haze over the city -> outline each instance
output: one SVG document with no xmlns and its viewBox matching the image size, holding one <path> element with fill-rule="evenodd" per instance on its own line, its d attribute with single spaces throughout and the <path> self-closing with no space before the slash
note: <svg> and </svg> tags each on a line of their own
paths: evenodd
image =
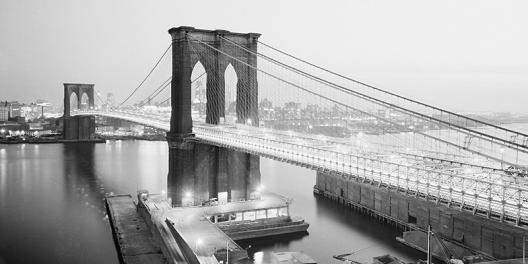
<svg viewBox="0 0 528 264">
<path fill-rule="evenodd" d="M 262 34 L 261 40 L 321 65 L 382 88 L 456 111 L 469 112 L 528 112 L 528 106 L 525 102 L 528 94 L 528 40 L 526 33 L 528 3 L 524 1 L 428 1 L 411 0 L 399 1 L 337 1 L 330 3 L 323 1 L 268 1 L 257 3 L 242 1 L 102 1 L 56 0 L 50 1 L 4 0 L 0 5 L 0 93 L 3 99 L 29 102 L 39 97 L 60 105 L 62 101 L 62 82 L 77 82 L 94 83 L 101 93 L 113 92 L 117 101 L 121 101 L 137 85 L 170 42 L 168 28 L 184 25 L 209 29 L 223 29 L 239 32 L 258 32 Z"/>
</svg>

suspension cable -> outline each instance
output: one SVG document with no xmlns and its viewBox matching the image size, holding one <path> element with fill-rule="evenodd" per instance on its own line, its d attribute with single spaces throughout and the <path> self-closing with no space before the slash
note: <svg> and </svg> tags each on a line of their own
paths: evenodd
<svg viewBox="0 0 528 264">
<path fill-rule="evenodd" d="M 397 126 L 402 126 L 396 122 L 392 121 L 388 119 L 382 118 L 367 112 L 342 103 L 325 96 L 316 93 L 298 85 L 284 79 L 276 76 L 260 69 L 241 60 L 200 40 L 192 37 L 188 35 L 189 41 L 196 42 L 209 47 L 210 48 L 229 57 L 234 60 L 260 72 L 266 75 L 278 80 L 309 93 L 320 97 L 347 108 L 351 108 L 366 115 L 373 116 L 379 119 Z M 424 136 L 455 147 L 459 149 L 467 151 L 487 158 L 493 160 L 514 166 L 523 167 L 516 164 L 506 161 L 504 161 L 495 157 L 482 153 L 463 147 L 451 142 L 438 138 L 419 131 L 414 132 Z"/>
<path fill-rule="evenodd" d="M 172 80 L 172 76 L 171 76 L 166 80 L 157 88 L 149 95 L 144 99 L 142 101 L 144 102 L 138 107 L 142 107 L 145 103 L 146 105 L 145 101 L 149 101 L 156 97 L 160 93 L 166 88 L 170 80 Z M 157 94 L 154 96 L 152 95 Z"/>
<path fill-rule="evenodd" d="M 288 53 L 273 47 L 272 46 L 257 40 L 258 43 L 284 55 L 323 71 L 339 77 L 353 82 L 375 90 L 398 98 L 407 101 L 420 105 L 461 118 L 465 119 L 488 126 L 511 133 L 523 136 L 528 138 L 528 135 L 523 133 L 499 126 L 486 122 L 462 115 L 443 109 L 408 98 L 388 91 L 380 88 L 357 80 L 338 73 L 307 61 Z"/>
<path fill-rule="evenodd" d="M 159 104 L 161 105 L 165 103 L 172 98 L 171 97 L 170 95 L 169 97 L 165 99 L 161 102 Z"/>
<path fill-rule="evenodd" d="M 262 57 L 268 61 L 295 72 L 320 83 L 333 87 L 334 89 L 338 89 L 347 93 L 352 93 L 359 97 L 374 103 L 398 109 L 402 112 L 406 112 L 409 114 L 434 121 L 448 126 L 452 126 L 462 130 L 468 131 L 469 133 L 473 133 L 485 138 L 490 138 L 486 141 L 496 141 L 503 146 L 510 148 L 515 145 L 515 150 L 528 153 L 527 146 L 526 146 L 498 137 L 481 132 L 448 122 L 431 116 L 425 115 L 409 109 L 407 109 L 389 102 L 385 102 L 373 97 L 334 83 L 313 75 L 281 62 L 262 54 L 242 46 L 226 38 L 222 37 L 221 38 L 245 50 L 246 51 Z M 295 58 L 310 65 L 310 63 L 298 58 L 294 57 Z M 523 135 L 522 133 L 514 132 L 515 133 Z M 266 46 L 269 46 L 260 42 L 258 42 Z M 358 82 L 363 85 L 369 85 Z M 320 67 L 315 65 L 314 67 Z M 484 123 L 479 121 L 477 122 Z M 442 111 L 444 110 L 438 109 Z"/>
<path fill-rule="evenodd" d="M 207 73 L 205 72 L 204 72 L 201 74 L 193 80 L 192 79 L 191 84 L 195 82 Z M 163 104 L 169 100 L 170 100 L 171 96 L 169 96 L 169 97 L 160 102 L 159 104 Z M 162 92 L 170 83 L 170 82 L 166 84 L 161 84 L 164 85 Z M 161 92 L 161 91 L 154 96 L 150 99 L 153 99 L 158 96 Z M 169 79 L 170 80 L 172 79 L 172 75 Z M 140 106 L 140 107 L 144 105 L 144 104 Z"/>
<path fill-rule="evenodd" d="M 154 66 L 153 66 L 149 72 L 145 77 L 140 83 L 125 100 L 120 103 L 119 106 L 121 106 L 129 100 L 137 91 L 144 83 L 153 72 L 171 48 L 172 46 L 172 41 L 171 43 L 167 48 L 162 55 L 157 61 Z"/>
</svg>

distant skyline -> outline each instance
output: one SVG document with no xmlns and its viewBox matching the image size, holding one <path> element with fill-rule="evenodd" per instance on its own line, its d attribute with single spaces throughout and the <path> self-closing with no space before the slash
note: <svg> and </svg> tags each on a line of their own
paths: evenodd
<svg viewBox="0 0 528 264">
<path fill-rule="evenodd" d="M 109 91 L 114 94 L 116 103 L 122 101 L 140 81 L 170 42 L 167 29 L 183 25 L 209 29 L 223 29 L 239 32 L 258 32 L 262 34 L 261 40 L 306 59 L 344 74 L 406 96 L 455 111 L 470 112 L 511 112 L 528 113 L 528 39 L 526 33 L 528 1 L 427 1 L 413 0 L 391 1 L 290 1 L 152 1 L 126 0 L 110 1 L 52 0 L 48 1 L 2 0 L 0 7 L 0 99 L 27 102 L 44 99 L 61 106 L 64 82 L 94 83 L 104 98 Z"/>
</svg>

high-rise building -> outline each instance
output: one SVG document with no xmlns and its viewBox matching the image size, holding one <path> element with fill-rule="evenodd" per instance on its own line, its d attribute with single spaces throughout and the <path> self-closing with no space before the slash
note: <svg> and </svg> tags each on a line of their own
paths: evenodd
<svg viewBox="0 0 528 264">
<path fill-rule="evenodd" d="M 17 101 L 12 101 L 14 102 L 8 102 L 10 115 L 10 118 L 19 117 L 23 116 L 22 115 L 22 108 L 23 104 L 22 104 Z"/>
<path fill-rule="evenodd" d="M 7 101 L 3 102 L 0 102 L 0 121 L 6 121 L 8 120 L 10 116 L 9 115 L 9 106 Z"/>
</svg>

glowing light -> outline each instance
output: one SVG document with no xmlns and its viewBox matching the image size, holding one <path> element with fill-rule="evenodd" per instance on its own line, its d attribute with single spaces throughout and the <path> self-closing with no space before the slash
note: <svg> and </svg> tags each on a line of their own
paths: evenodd
<svg viewBox="0 0 528 264">
<path fill-rule="evenodd" d="M 255 263 L 259 264 L 260 263 L 265 263 L 263 262 L 264 256 L 264 255 L 262 251 L 258 252 L 255 252 L 254 255 L 254 259 Z"/>
<path fill-rule="evenodd" d="M 0 129 L 0 133 L 3 134 L 5 133 L 5 129 Z"/>
<path fill-rule="evenodd" d="M 198 251 L 199 247 L 203 242 L 201 238 L 198 238 L 195 242 L 195 250 Z"/>
<path fill-rule="evenodd" d="M 246 124 L 251 125 L 252 125 L 252 121 L 249 117 L 246 121 Z"/>
<path fill-rule="evenodd" d="M 192 194 L 190 191 L 186 191 L 184 195 L 185 195 L 185 198 L 191 198 Z"/>
<path fill-rule="evenodd" d="M 259 185 L 256 190 L 258 191 L 256 192 L 260 192 L 259 193 L 263 191 L 265 187 L 263 186 L 265 185 Z"/>
</svg>

